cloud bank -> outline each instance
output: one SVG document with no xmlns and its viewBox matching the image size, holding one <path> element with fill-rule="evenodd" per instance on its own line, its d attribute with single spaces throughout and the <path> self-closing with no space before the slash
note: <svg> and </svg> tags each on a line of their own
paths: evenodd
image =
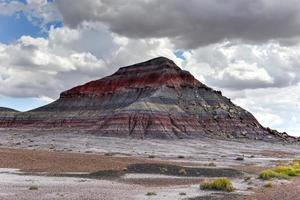
<svg viewBox="0 0 300 200">
<path fill-rule="evenodd" d="M 74 0 L 57 0 L 56 4 L 62 15 L 63 20 L 65 24 L 71 27 L 75 27 L 86 21 L 95 21 L 102 22 L 108 25 L 111 31 L 132 38 L 154 38 L 169 37 L 178 48 L 193 49 L 197 47 L 220 42 L 227 40 L 240 40 L 248 42 L 260 43 L 272 40 L 277 40 L 281 42 L 292 44 L 299 42 L 300 24 L 300 3 L 296 0 L 277 1 L 269 0 L 249 0 L 243 1 L 229 0 L 225 1 L 217 0 L 189 0 L 188 2 L 180 0 L 167 0 L 163 1 L 157 0 L 134 0 L 130 1 L 122 0 L 90 0 L 86 1 Z"/>
</svg>

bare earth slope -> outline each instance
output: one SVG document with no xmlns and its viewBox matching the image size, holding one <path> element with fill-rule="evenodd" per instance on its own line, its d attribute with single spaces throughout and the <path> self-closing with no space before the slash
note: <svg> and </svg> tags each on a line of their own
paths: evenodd
<svg viewBox="0 0 300 200">
<path fill-rule="evenodd" d="M 211 89 L 194 78 L 189 72 L 182 70 L 172 61 L 162 56 L 145 62 L 122 68 L 110 76 L 78 86 L 62 93 L 59 99 L 48 105 L 26 112 L 7 116 L 0 113 L 0 127 L 9 128 L 47 129 L 66 130 L 74 129 L 81 130 L 105 136 L 111 136 L 141 138 L 179 138 L 196 137 L 209 135 L 227 138 L 244 138 L 274 141 L 292 141 L 297 140 L 285 134 L 262 127 L 251 113 L 235 105 L 218 91 Z"/>
</svg>

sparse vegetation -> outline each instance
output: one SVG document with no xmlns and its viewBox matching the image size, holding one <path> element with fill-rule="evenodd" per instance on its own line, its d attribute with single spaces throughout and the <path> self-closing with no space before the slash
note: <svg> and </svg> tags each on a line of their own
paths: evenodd
<svg viewBox="0 0 300 200">
<path fill-rule="evenodd" d="M 269 180 L 273 178 L 283 179 L 287 179 L 290 177 L 295 176 L 299 176 L 300 174 L 300 160 L 293 160 L 293 161 L 286 165 L 284 165 L 282 164 L 272 168 L 264 170 L 259 174 L 259 178 L 265 180 Z"/>
<path fill-rule="evenodd" d="M 266 169 L 268 170 L 264 170 L 259 174 L 259 178 L 263 180 L 269 180 L 273 178 L 283 179 L 287 179 L 288 177 L 287 175 L 278 173 L 274 171 L 272 170 L 274 169 Z"/>
<path fill-rule="evenodd" d="M 154 192 L 149 192 L 145 194 L 147 195 L 145 196 L 153 196 L 158 195 Z"/>
<path fill-rule="evenodd" d="M 216 190 L 230 192 L 234 191 L 234 188 L 231 181 L 229 179 L 225 178 L 220 178 L 210 181 L 206 181 L 201 184 L 200 183 L 200 188 L 204 190 Z"/>
</svg>

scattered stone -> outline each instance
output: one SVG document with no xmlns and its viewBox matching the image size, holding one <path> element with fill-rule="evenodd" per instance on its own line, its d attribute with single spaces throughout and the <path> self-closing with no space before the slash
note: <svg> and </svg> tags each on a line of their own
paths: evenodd
<svg viewBox="0 0 300 200">
<path fill-rule="evenodd" d="M 38 190 L 38 186 L 31 186 L 30 185 L 29 190 Z"/>
<path fill-rule="evenodd" d="M 148 196 L 153 196 L 158 195 L 154 192 L 149 192 L 145 195 Z"/>
<path fill-rule="evenodd" d="M 179 170 L 179 174 L 186 175 L 187 174 L 186 170 L 182 168 L 182 169 Z"/>
<path fill-rule="evenodd" d="M 252 179 L 250 178 L 252 177 L 248 176 L 244 178 L 245 183 L 246 182 Z"/>
<path fill-rule="evenodd" d="M 244 161 L 244 156 L 242 157 L 240 156 L 235 159 L 238 161 Z"/>
<path fill-rule="evenodd" d="M 207 165 L 211 167 L 216 167 L 216 164 L 212 162 Z"/>
</svg>

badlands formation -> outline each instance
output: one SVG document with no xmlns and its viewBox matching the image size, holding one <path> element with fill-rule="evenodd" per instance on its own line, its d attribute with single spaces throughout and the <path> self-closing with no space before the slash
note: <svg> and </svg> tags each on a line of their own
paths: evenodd
<svg viewBox="0 0 300 200">
<path fill-rule="evenodd" d="M 26 112 L 19 112 L 2 108 L 0 112 L 0 127 L 14 129 L 40 129 L 62 131 L 66 131 L 74 129 L 103 136 L 109 136 L 139 138 L 159 138 L 163 139 L 178 138 L 193 138 L 205 136 L 224 138 L 244 138 L 268 141 L 281 141 L 292 142 L 297 140 L 285 133 L 281 133 L 262 126 L 251 113 L 234 104 L 219 91 L 214 90 L 195 79 L 190 73 L 179 68 L 173 61 L 163 57 L 159 57 L 148 61 L 121 68 L 112 75 L 70 89 L 61 93 L 59 99 L 45 106 Z"/>
</svg>

